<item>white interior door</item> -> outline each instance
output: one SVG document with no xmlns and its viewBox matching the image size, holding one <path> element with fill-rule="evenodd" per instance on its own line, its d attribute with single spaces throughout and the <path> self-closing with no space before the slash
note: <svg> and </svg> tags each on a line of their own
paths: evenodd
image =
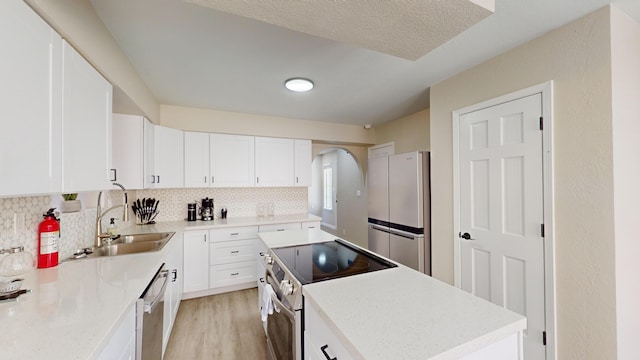
<svg viewBox="0 0 640 360">
<path fill-rule="evenodd" d="M 545 328 L 544 242 L 541 226 L 543 222 L 543 193 L 542 132 L 539 125 L 542 111 L 542 101 L 540 93 L 462 115 L 459 119 L 460 240 L 460 261 L 462 289 L 527 317 L 527 329 L 525 333 L 524 351 L 526 359 L 545 359 L 543 332 Z"/>
</svg>

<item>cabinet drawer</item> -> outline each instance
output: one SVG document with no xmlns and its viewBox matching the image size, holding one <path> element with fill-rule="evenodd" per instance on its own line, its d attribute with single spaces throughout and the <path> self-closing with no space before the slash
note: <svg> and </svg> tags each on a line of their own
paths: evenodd
<svg viewBox="0 0 640 360">
<path fill-rule="evenodd" d="M 210 266 L 210 288 L 214 288 L 227 286 L 251 282 L 256 282 L 256 264 L 255 260 L 228 264 Z"/>
<path fill-rule="evenodd" d="M 318 221 L 312 221 L 310 222 L 302 222 L 301 225 L 302 229 L 320 229 L 320 222 Z"/>
<path fill-rule="evenodd" d="M 278 224 L 260 225 L 259 228 L 259 232 L 269 232 L 278 231 L 294 230 L 298 230 L 302 229 L 300 223 L 287 223 L 283 224 Z"/>
<path fill-rule="evenodd" d="M 351 355 L 346 349 L 344 345 L 332 331 L 311 303 L 307 302 L 305 305 L 305 345 L 305 352 L 313 353 L 320 358 L 325 358 L 324 351 L 331 358 L 336 358 L 342 360 L 353 359 Z"/>
<path fill-rule="evenodd" d="M 226 228 L 218 229 L 214 229 L 210 230 L 211 241 L 216 242 L 234 240 L 253 239 L 257 237 L 258 230 L 258 226 L 252 226 L 248 227 Z"/>
<path fill-rule="evenodd" d="M 243 240 L 219 242 L 212 242 L 210 246 L 210 257 L 211 265 L 215 265 L 238 262 L 254 260 L 255 258 L 255 239 Z"/>
</svg>

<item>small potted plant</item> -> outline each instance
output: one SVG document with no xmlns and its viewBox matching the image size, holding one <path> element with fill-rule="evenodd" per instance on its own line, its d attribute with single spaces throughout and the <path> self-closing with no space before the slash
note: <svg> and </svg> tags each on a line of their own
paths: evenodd
<svg viewBox="0 0 640 360">
<path fill-rule="evenodd" d="M 81 204 L 80 200 L 77 200 L 78 193 L 70 193 L 68 194 L 62 194 L 63 199 L 65 200 L 61 205 L 61 212 L 66 213 L 77 212 L 81 210 Z"/>
</svg>

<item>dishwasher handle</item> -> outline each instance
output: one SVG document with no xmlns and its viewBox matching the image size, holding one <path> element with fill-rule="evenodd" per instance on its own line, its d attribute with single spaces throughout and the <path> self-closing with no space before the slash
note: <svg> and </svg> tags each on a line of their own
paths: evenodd
<svg viewBox="0 0 640 360">
<path fill-rule="evenodd" d="M 159 303 L 163 301 L 166 289 L 168 282 L 169 275 L 169 270 L 161 270 L 156 277 L 152 283 L 151 287 L 155 287 L 157 282 L 161 279 L 163 279 L 162 285 L 160 290 L 154 299 L 150 301 L 146 300 L 144 302 L 144 307 L 143 309 L 145 313 L 151 313 Z"/>
</svg>

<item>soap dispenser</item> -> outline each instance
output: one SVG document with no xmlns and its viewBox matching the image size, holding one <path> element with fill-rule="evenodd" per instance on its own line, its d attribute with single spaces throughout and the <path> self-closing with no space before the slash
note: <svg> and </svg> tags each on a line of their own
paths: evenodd
<svg viewBox="0 0 640 360">
<path fill-rule="evenodd" d="M 110 223 L 107 229 L 107 233 L 111 235 L 111 236 L 115 236 L 118 235 L 118 230 L 115 224 L 115 218 L 111 218 L 110 221 Z"/>
</svg>

